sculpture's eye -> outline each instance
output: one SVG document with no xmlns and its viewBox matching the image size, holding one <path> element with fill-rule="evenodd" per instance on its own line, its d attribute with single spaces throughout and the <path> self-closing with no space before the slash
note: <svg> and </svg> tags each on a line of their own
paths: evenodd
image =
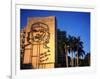
<svg viewBox="0 0 100 79">
<path fill-rule="evenodd" d="M 45 31 L 41 30 L 40 29 L 40 33 L 43 33 Z"/>
</svg>

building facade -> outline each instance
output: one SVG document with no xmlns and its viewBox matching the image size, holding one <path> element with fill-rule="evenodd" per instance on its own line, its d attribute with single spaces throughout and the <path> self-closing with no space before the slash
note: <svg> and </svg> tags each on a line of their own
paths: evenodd
<svg viewBox="0 0 100 79">
<path fill-rule="evenodd" d="M 29 17 L 27 21 L 27 25 L 22 29 L 21 28 L 20 37 L 20 48 L 21 52 L 20 50 L 21 56 L 20 54 L 21 58 L 20 56 L 21 60 L 21 69 L 24 69 L 30 67 L 31 70 L 31 68 L 33 69 L 48 68 L 54 68 L 55 64 L 55 18 L 54 16 L 51 16 L 47 17 Z"/>
</svg>

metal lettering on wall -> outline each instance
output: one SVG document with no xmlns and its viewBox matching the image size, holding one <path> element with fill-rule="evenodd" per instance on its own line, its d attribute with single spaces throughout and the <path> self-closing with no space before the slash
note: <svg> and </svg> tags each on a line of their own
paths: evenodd
<svg viewBox="0 0 100 79">
<path fill-rule="evenodd" d="M 26 27 L 28 28 L 25 28 L 26 34 L 25 41 L 26 39 L 25 44 L 25 49 L 23 61 L 23 64 L 27 64 L 31 63 L 32 64 L 32 68 L 34 69 L 39 68 L 53 68 L 54 66 L 55 59 L 54 58 L 55 51 L 53 50 L 55 49 L 54 42 L 55 42 L 54 39 L 55 41 L 54 37 L 55 33 L 54 32 L 54 25 L 51 20 L 52 18 L 54 22 L 54 20 L 51 16 L 50 18 L 46 17 L 48 18 L 44 18 L 43 17 L 41 21 L 35 20 L 34 19 L 28 22 L 30 24 Z M 50 24 L 51 22 L 51 26 L 50 28 Z M 45 21 L 44 23 L 43 18 Z M 40 17 L 39 20 L 41 19 Z"/>
</svg>

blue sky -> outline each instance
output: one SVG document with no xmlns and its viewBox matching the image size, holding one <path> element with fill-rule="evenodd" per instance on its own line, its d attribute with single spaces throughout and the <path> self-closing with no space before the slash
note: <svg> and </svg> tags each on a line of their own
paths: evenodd
<svg viewBox="0 0 100 79">
<path fill-rule="evenodd" d="M 42 10 L 36 10 L 26 9 L 22 9 L 20 10 L 21 18 L 20 16 L 21 25 L 20 25 L 22 29 L 25 25 L 26 27 L 27 22 L 27 18 L 30 17 L 40 17 L 51 16 L 55 16 L 57 21 L 57 28 L 61 29 L 62 31 L 66 31 L 68 35 L 76 36 L 80 36 L 82 41 L 84 42 L 84 49 L 86 52 L 90 52 L 90 13 L 88 12 L 83 12 L 67 11 L 58 11 Z"/>
</svg>

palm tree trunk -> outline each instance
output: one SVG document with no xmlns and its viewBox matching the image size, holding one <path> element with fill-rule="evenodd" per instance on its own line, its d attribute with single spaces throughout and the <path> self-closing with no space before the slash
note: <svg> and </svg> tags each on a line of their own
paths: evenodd
<svg viewBox="0 0 100 79">
<path fill-rule="evenodd" d="M 68 67 L 68 56 L 67 47 L 65 43 L 64 50 L 65 48 L 66 58 L 66 67 Z"/>
<path fill-rule="evenodd" d="M 68 67 L 68 54 L 67 49 L 65 49 L 66 55 L 66 67 Z"/>
<path fill-rule="evenodd" d="M 75 57 L 75 68 L 77 65 L 77 55 Z M 77 53 L 77 51 L 75 52 Z"/>
<path fill-rule="evenodd" d="M 77 51 L 77 59 L 76 57 L 77 61 L 77 66 L 79 66 L 78 63 L 79 65 L 79 61 L 78 50 Z"/>
<path fill-rule="evenodd" d="M 74 66 L 74 62 L 73 53 L 72 51 L 72 68 Z"/>
<path fill-rule="evenodd" d="M 73 67 L 73 53 L 71 48 L 72 57 L 71 58 L 71 67 Z"/>
</svg>

